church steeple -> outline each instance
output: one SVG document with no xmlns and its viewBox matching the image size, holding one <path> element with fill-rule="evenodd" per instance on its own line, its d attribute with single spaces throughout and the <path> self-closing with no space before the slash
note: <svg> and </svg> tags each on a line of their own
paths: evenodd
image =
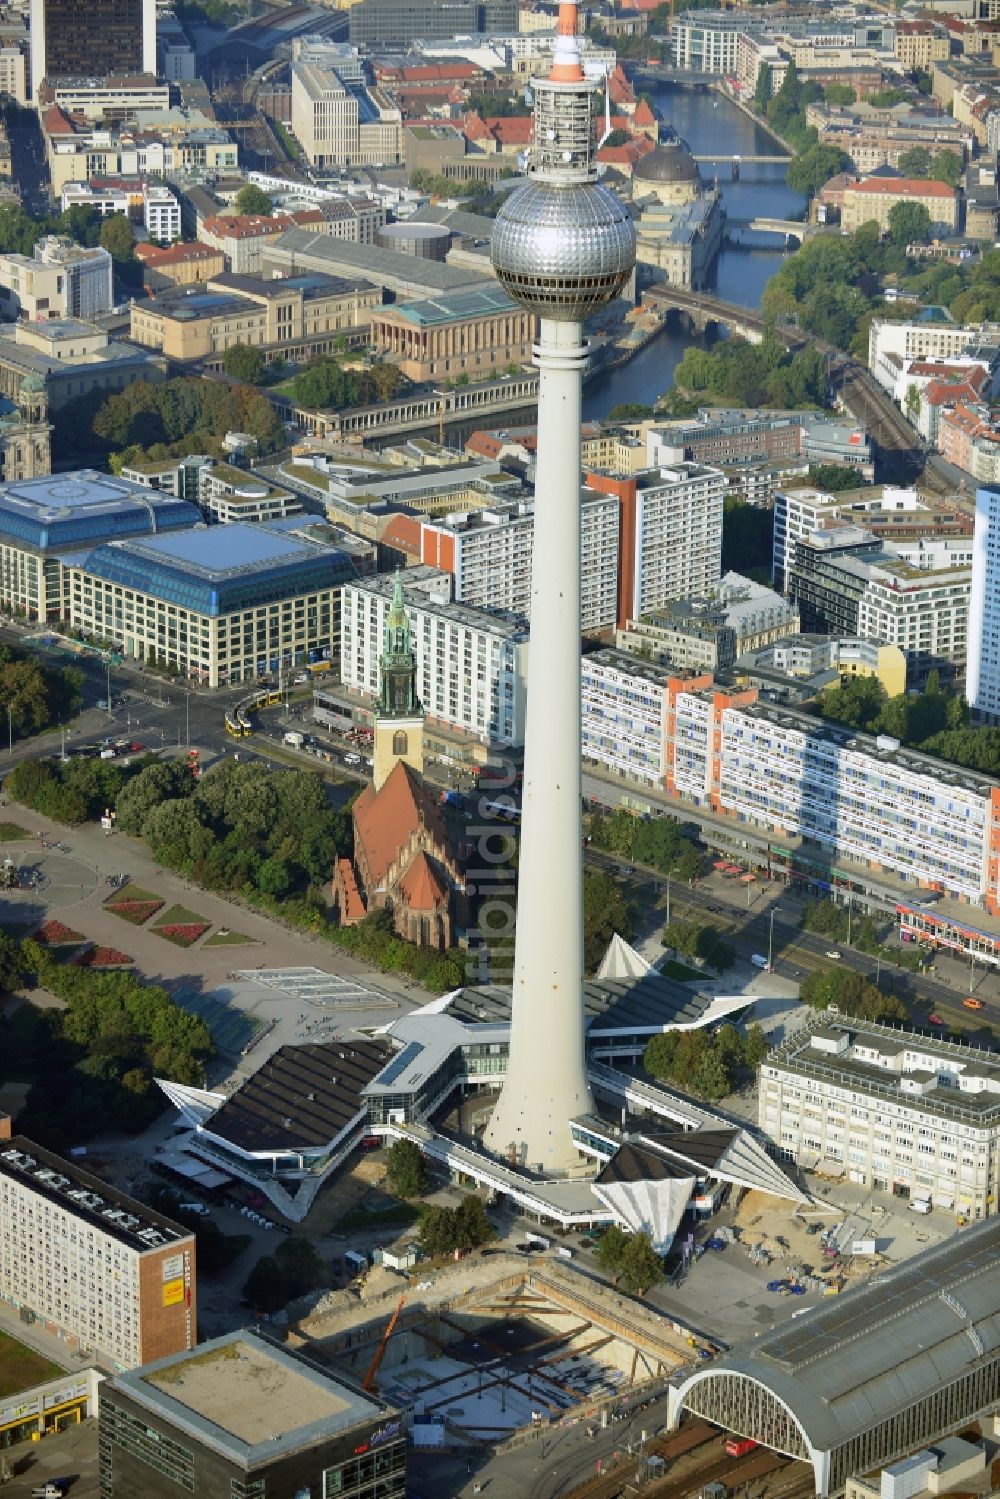
<svg viewBox="0 0 1000 1499">
<path fill-rule="evenodd" d="M 380 664 L 380 688 L 375 710 L 374 735 L 374 780 L 376 791 L 380 788 L 396 763 L 402 759 L 421 774 L 423 769 L 423 712 L 416 690 L 416 655 L 409 616 L 406 608 L 401 575 L 397 569 L 393 585 L 392 601 L 386 615 Z"/>
</svg>

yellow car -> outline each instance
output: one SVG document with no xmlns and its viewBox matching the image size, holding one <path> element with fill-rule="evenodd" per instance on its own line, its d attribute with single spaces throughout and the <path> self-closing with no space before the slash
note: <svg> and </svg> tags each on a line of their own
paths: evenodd
<svg viewBox="0 0 1000 1499">
<path fill-rule="evenodd" d="M 970 1010 L 979 1011 L 984 1008 L 984 1002 L 976 998 L 971 996 L 964 999 L 962 1003 L 964 1007 Z"/>
</svg>

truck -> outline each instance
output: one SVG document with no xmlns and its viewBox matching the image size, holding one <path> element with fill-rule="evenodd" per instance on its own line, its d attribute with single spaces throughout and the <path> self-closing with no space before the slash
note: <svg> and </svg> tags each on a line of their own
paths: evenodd
<svg viewBox="0 0 1000 1499">
<path fill-rule="evenodd" d="M 284 733 L 283 738 L 284 743 L 296 748 L 302 748 L 306 739 L 302 732 L 294 731 L 289 731 Z"/>
<path fill-rule="evenodd" d="M 758 1443 L 754 1439 L 730 1437 L 724 1441 L 724 1449 L 729 1456 L 736 1457 L 742 1457 L 757 1447 Z"/>
<path fill-rule="evenodd" d="M 32 1499 L 63 1499 L 67 1492 L 68 1481 L 63 1479 L 47 1481 L 31 1490 Z"/>
<path fill-rule="evenodd" d="M 768 971 L 770 966 L 766 957 L 763 954 L 753 953 L 750 959 L 752 965 L 760 970 Z"/>
</svg>

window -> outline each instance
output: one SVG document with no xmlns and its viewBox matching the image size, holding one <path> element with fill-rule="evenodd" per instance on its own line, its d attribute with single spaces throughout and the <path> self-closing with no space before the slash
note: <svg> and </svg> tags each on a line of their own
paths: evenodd
<svg viewBox="0 0 1000 1499">
<path fill-rule="evenodd" d="M 408 737 L 405 731 L 396 731 L 393 736 L 392 747 L 392 751 L 394 756 L 405 756 L 408 752 Z"/>
</svg>

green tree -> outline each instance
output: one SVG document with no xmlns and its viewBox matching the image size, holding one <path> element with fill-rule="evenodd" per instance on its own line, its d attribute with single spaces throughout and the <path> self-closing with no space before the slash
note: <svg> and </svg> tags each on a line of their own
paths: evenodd
<svg viewBox="0 0 1000 1499">
<path fill-rule="evenodd" d="M 859 487 L 863 481 L 858 471 L 849 465 L 831 463 L 827 464 L 811 464 L 809 470 L 810 483 L 819 489 L 834 493 Z"/>
<path fill-rule="evenodd" d="M 807 197 L 815 197 L 827 181 L 849 165 L 849 158 L 837 148 L 815 143 L 793 159 L 787 168 L 786 179 L 789 188 Z"/>
<path fill-rule="evenodd" d="M 243 1285 L 243 1298 L 259 1313 L 270 1315 L 282 1308 L 290 1298 L 283 1270 L 276 1257 L 265 1255 L 257 1261 Z"/>
<path fill-rule="evenodd" d="M 117 265 L 134 259 L 135 237 L 130 221 L 126 215 L 117 213 L 105 219 L 100 229 L 100 244 L 112 257 Z"/>
<path fill-rule="evenodd" d="M 424 1156 L 416 1144 L 410 1140 L 402 1139 L 394 1142 L 386 1152 L 389 1185 L 392 1191 L 401 1198 L 422 1197 L 428 1191 L 429 1181 Z"/>
<path fill-rule="evenodd" d="M 223 367 L 226 374 L 233 378 L 252 385 L 260 383 L 265 369 L 264 359 L 259 349 L 237 342 L 225 351 L 223 357 Z"/>
<path fill-rule="evenodd" d="M 631 913 L 625 894 L 615 880 L 607 873 L 587 870 L 584 876 L 584 960 L 587 971 L 592 974 L 599 965 L 612 938 L 617 934 L 628 940 L 631 935 Z"/>
<path fill-rule="evenodd" d="M 856 99 L 855 90 L 850 85 L 832 83 L 824 86 L 824 98 L 828 104 L 837 106 L 850 105 L 854 104 Z"/>
<path fill-rule="evenodd" d="M 292 1299 L 305 1294 L 322 1284 L 325 1278 L 325 1267 L 314 1245 L 302 1237 L 289 1236 L 278 1245 L 274 1257 L 279 1266 L 287 1299 Z"/>
<path fill-rule="evenodd" d="M 922 204 L 914 202 L 897 202 L 891 209 L 889 215 L 889 237 L 892 243 L 904 248 L 910 244 L 926 242 L 929 236 L 931 219 L 927 208 Z"/>
<path fill-rule="evenodd" d="M 926 178 L 930 176 L 932 160 L 932 154 L 926 147 L 915 146 L 901 153 L 898 162 L 898 167 L 903 176 L 909 178 Z"/>
<path fill-rule="evenodd" d="M 620 1267 L 621 1283 L 628 1292 L 642 1296 L 663 1277 L 662 1262 L 654 1250 L 647 1234 L 639 1232 L 629 1235 L 622 1252 Z"/>
<path fill-rule="evenodd" d="M 758 113 L 764 114 L 770 101 L 771 95 L 771 68 L 766 62 L 759 65 L 755 84 L 754 99 L 754 106 Z"/>
<path fill-rule="evenodd" d="M 957 188 L 962 179 L 962 162 L 958 154 L 946 148 L 942 148 L 934 154 L 930 167 L 928 175 L 934 180 L 940 181 L 953 188 Z"/>
<path fill-rule="evenodd" d="M 237 214 L 268 217 L 272 212 L 272 201 L 270 197 L 265 191 L 255 184 L 247 183 L 237 193 L 235 199 L 235 206 Z"/>
<path fill-rule="evenodd" d="M 617 1225 L 612 1224 L 602 1235 L 595 1250 L 595 1260 L 599 1268 L 617 1283 L 622 1273 L 624 1258 L 628 1237 Z"/>
</svg>

